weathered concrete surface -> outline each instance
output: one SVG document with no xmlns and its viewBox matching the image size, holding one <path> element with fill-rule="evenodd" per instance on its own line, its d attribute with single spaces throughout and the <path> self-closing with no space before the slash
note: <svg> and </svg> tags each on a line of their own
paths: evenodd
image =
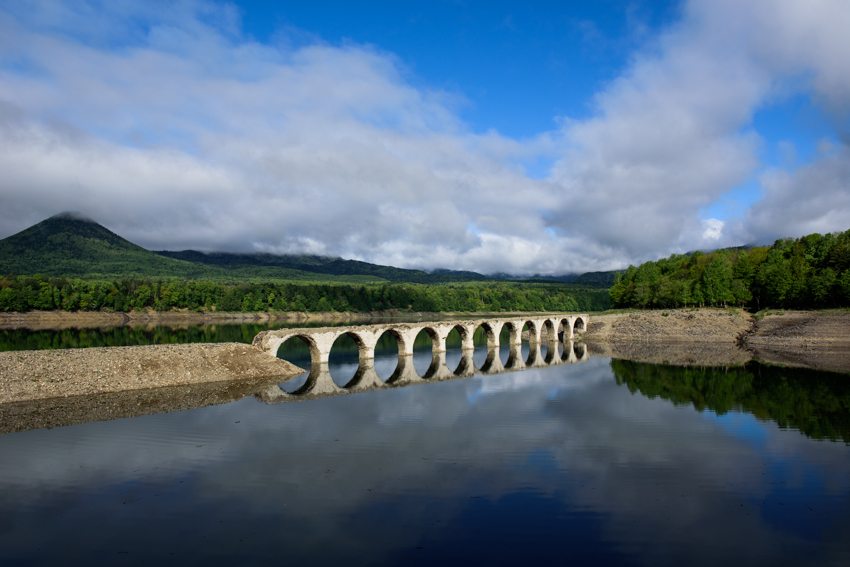
<svg viewBox="0 0 850 567">
<path fill-rule="evenodd" d="M 509 329 L 509 344 L 521 344 L 523 325 L 528 325 L 528 340 L 530 344 L 538 344 L 542 341 L 541 332 L 546 328 L 545 338 L 549 341 L 554 341 L 559 330 L 563 330 L 563 340 L 571 339 L 587 328 L 589 319 L 586 314 L 576 315 L 565 314 L 553 316 L 494 318 L 472 320 L 413 323 L 398 323 L 337 327 L 284 329 L 261 332 L 254 338 L 253 345 L 272 355 L 276 355 L 279 348 L 286 340 L 295 337 L 301 338 L 309 346 L 313 365 L 327 363 L 334 340 L 345 334 L 351 337 L 358 346 L 361 360 L 374 359 L 374 350 L 378 340 L 386 331 L 394 336 L 398 344 L 400 356 L 412 356 L 414 339 L 421 332 L 426 332 L 431 338 L 434 352 L 446 352 L 446 338 L 453 329 L 457 329 L 462 339 L 464 351 L 473 349 L 473 334 L 478 327 L 483 328 L 488 337 L 488 347 L 499 347 L 499 334 L 504 326 Z"/>
<path fill-rule="evenodd" d="M 0 403 L 147 389 L 151 388 L 213 382 L 277 377 L 282 382 L 304 371 L 284 360 L 271 357 L 250 345 L 234 343 L 215 344 L 191 344 L 4 352 L 0 353 Z"/>
</svg>

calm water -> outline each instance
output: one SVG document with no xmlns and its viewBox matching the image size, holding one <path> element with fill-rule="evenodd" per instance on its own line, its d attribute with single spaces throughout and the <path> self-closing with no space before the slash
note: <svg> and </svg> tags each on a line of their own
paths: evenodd
<svg viewBox="0 0 850 567">
<path fill-rule="evenodd" d="M 159 325 L 107 326 L 101 327 L 33 330 L 27 329 L 0 329 L 0 351 L 32 350 L 167 344 L 206 343 L 236 342 L 250 344 L 254 337 L 263 330 L 287 328 L 324 327 L 417 321 L 419 319 L 383 319 L 377 318 L 368 320 L 291 322 L 276 321 L 267 323 L 223 323 L 204 325 Z"/>
<path fill-rule="evenodd" d="M 850 379 L 845 375 L 765 367 L 755 363 L 739 368 L 675 368 L 592 357 L 583 363 L 268 406 L 252 397 L 220 406 L 0 436 L 0 565 L 79 563 L 110 565 L 248 565 L 273 563 L 395 565 L 471 564 L 750 565 L 850 565 Z M 342 342 L 332 356 L 330 368 L 335 381 L 345 381 L 356 371 L 357 355 Z M 397 364 L 392 343 L 384 342 L 376 355 L 375 369 L 385 380 Z M 421 341 L 413 360 L 419 374 L 431 363 L 430 346 Z M 459 346 L 450 346 L 446 363 L 460 359 Z M 294 343 L 282 354 L 297 359 L 299 347 Z M 474 354 L 477 364 L 487 354 L 483 346 Z"/>
</svg>

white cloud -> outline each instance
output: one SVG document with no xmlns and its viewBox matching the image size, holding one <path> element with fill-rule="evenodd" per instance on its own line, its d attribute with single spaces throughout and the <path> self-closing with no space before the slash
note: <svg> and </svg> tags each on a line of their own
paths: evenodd
<svg viewBox="0 0 850 567">
<path fill-rule="evenodd" d="M 682 20 L 646 45 L 620 77 L 596 96 L 597 115 L 585 121 L 563 120 L 561 130 L 518 142 L 494 132 L 471 133 L 457 116 L 458 97 L 411 86 L 402 63 L 392 54 L 357 45 L 331 46 L 316 42 L 301 48 L 259 44 L 241 37 L 239 20 L 233 9 L 194 1 L 161 4 L 64 2 L 10 3 L 0 9 L 0 190 L 0 236 L 6 236 L 62 210 L 80 210 L 133 241 L 150 248 L 254 250 L 323 253 L 400 266 L 548 273 L 608 269 L 678 251 L 741 243 L 769 235 L 796 236 L 816 226 L 820 231 L 846 229 L 848 156 L 845 147 L 825 151 L 816 162 L 793 171 L 773 170 L 762 175 L 764 199 L 736 223 L 701 219 L 700 211 L 761 169 L 759 153 L 764 141 L 749 125 L 755 112 L 790 92 L 812 93 L 839 121 L 850 97 L 850 64 L 845 57 L 850 6 L 843 2 L 749 2 L 695 0 L 685 3 Z M 541 157 L 559 158 L 549 180 L 529 179 L 516 164 Z M 787 219 L 794 193 L 809 190 L 814 197 Z"/>
<path fill-rule="evenodd" d="M 748 216 L 748 228 L 752 233 L 761 235 L 763 240 L 769 241 L 795 234 L 825 233 L 850 229 L 850 148 L 842 146 L 826 156 L 791 173 L 781 170 L 771 170 L 764 175 L 761 182 L 765 192 L 764 200 L 754 205 Z"/>
</svg>

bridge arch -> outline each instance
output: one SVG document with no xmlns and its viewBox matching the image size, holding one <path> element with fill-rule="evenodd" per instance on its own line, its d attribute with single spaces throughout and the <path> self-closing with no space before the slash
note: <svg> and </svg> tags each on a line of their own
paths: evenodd
<svg viewBox="0 0 850 567">
<path fill-rule="evenodd" d="M 438 332 L 433 328 L 429 326 L 423 326 L 416 333 L 413 339 L 413 349 L 411 353 L 413 360 L 414 370 L 419 377 L 426 380 L 437 376 L 445 359 L 445 349 L 441 344 L 443 340 Z M 426 362 L 423 355 L 426 349 L 430 356 L 425 367 Z M 430 348 L 427 347 L 425 343 L 430 343 Z"/>
<path fill-rule="evenodd" d="M 573 327 L 572 322 L 570 317 L 563 317 L 558 321 L 557 330 L 557 334 L 558 338 L 562 343 L 573 337 Z"/>
<path fill-rule="evenodd" d="M 321 357 L 321 353 L 319 348 L 315 339 L 308 334 L 304 333 L 297 334 L 291 334 L 280 340 L 279 340 L 271 353 L 274 356 L 287 360 L 284 352 L 282 357 L 281 349 L 286 343 L 293 344 L 291 341 L 295 341 L 299 339 L 302 343 L 306 345 L 309 351 L 312 365 L 319 364 Z"/>
<path fill-rule="evenodd" d="M 445 350 L 445 348 L 441 348 L 441 338 L 438 332 L 430 326 L 424 326 L 419 331 L 414 338 L 414 348 L 416 342 L 423 333 L 430 338 L 433 352 L 438 352 L 441 350 Z"/>
<path fill-rule="evenodd" d="M 373 358 L 375 362 L 376 373 L 381 381 L 388 384 L 398 380 L 402 373 L 410 357 L 405 355 L 407 344 L 403 335 L 397 328 L 391 327 L 387 327 L 380 330 L 376 335 L 373 350 Z M 393 349 L 388 345 L 389 341 L 388 337 L 392 338 L 396 345 L 394 355 L 389 354 Z M 388 368 L 393 368 L 391 360 L 394 358 L 398 359 L 393 371 L 388 372 Z M 410 346 L 412 351 L 412 338 Z"/>
<path fill-rule="evenodd" d="M 583 316 L 577 316 L 573 325 L 573 332 L 582 332 L 586 331 L 586 322 Z"/>
<path fill-rule="evenodd" d="M 483 330 L 487 337 L 487 342 L 488 348 L 494 346 L 498 346 L 499 342 L 499 334 L 503 325 L 495 325 L 487 321 L 483 321 L 476 325 L 474 331 L 480 328 Z"/>
<path fill-rule="evenodd" d="M 528 333 L 528 341 L 532 342 L 536 341 L 539 336 L 539 332 L 537 324 L 531 319 L 519 323 L 521 327 L 521 332 L 525 333 L 527 327 Z"/>
<path fill-rule="evenodd" d="M 557 338 L 556 327 L 551 319 L 546 319 L 541 322 L 540 339 L 540 352 L 542 359 L 545 364 L 550 364 L 554 356 L 557 352 Z"/>
<path fill-rule="evenodd" d="M 507 329 L 508 333 L 508 344 L 520 344 L 523 338 L 521 338 L 523 322 L 511 321 L 504 321 L 502 328 Z"/>
<path fill-rule="evenodd" d="M 349 389 L 359 384 L 362 373 L 363 362 L 365 358 L 364 353 L 368 348 L 366 342 L 356 331 L 347 330 L 337 334 L 333 339 L 328 355 L 328 362 L 334 365 L 334 371 L 329 371 L 334 383 L 341 388 Z M 346 348 L 353 345 L 357 351 Z M 346 369 L 350 366 L 354 366 L 353 370 Z"/>
<path fill-rule="evenodd" d="M 586 348 L 584 344 L 578 343 L 574 343 L 573 348 L 573 352 L 576 359 L 580 361 L 584 359 L 586 352 Z"/>
<path fill-rule="evenodd" d="M 285 343 L 292 341 L 302 345 L 305 351 L 296 365 L 313 370 L 315 365 L 323 365 L 325 370 L 309 380 L 313 385 L 311 395 L 321 392 L 325 395 L 344 389 L 365 389 L 382 386 L 389 381 L 404 384 L 421 379 L 412 364 L 413 345 L 424 331 L 431 341 L 431 365 L 421 376 L 443 379 L 470 375 L 476 371 L 477 363 L 483 362 L 481 370 L 488 374 L 526 367 L 562 363 L 562 358 L 573 362 L 583 354 L 570 343 L 563 357 L 559 356 L 557 334 L 563 328 L 565 344 L 576 334 L 587 330 L 588 315 L 560 314 L 554 316 L 516 317 L 490 317 L 485 319 L 423 323 L 404 323 L 269 330 L 260 332 L 254 339 L 253 344 L 270 354 L 289 360 L 280 350 L 286 350 Z M 335 342 L 343 336 L 356 345 L 362 368 L 345 385 L 333 380 L 328 369 L 329 358 Z M 387 333 L 395 344 L 392 356 L 389 350 L 378 351 L 379 363 L 375 369 L 375 348 Z M 482 332 L 486 336 L 488 360 L 482 360 L 479 355 L 486 355 L 474 346 L 480 341 Z M 524 326 L 528 331 L 528 349 L 534 342 L 534 352 L 523 352 L 522 330 Z M 463 357 L 455 352 L 459 338 L 462 345 Z M 446 340 L 451 333 L 452 350 L 448 353 Z M 510 362 L 503 365 L 501 357 L 507 354 Z M 392 375 L 385 381 L 378 374 L 386 376 L 393 367 Z M 497 347 L 506 342 L 503 349 Z M 524 365 L 520 357 L 526 359 Z"/>
<path fill-rule="evenodd" d="M 541 336 L 545 329 L 547 336 L 547 342 L 557 342 L 556 330 L 556 326 L 552 319 L 544 319 L 541 324 Z M 542 342 L 542 335 L 541 340 Z"/>
</svg>

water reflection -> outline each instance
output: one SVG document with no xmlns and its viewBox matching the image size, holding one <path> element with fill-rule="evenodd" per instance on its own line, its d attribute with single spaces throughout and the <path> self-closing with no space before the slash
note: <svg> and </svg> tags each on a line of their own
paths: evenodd
<svg viewBox="0 0 850 567">
<path fill-rule="evenodd" d="M 847 375 L 806 369 L 769 366 L 753 362 L 739 367 L 679 367 L 649 364 L 624 360 L 612 360 L 611 365 L 617 384 L 624 385 L 633 393 L 638 392 L 650 398 L 660 398 L 678 405 L 689 405 L 700 411 L 710 410 L 720 416 L 736 411 L 748 413 L 760 420 L 772 420 L 781 428 L 795 429 L 813 439 L 850 442 L 850 382 Z"/>
<path fill-rule="evenodd" d="M 327 364 L 310 362 L 316 358 L 307 343 L 300 337 L 290 337 L 278 349 L 276 356 L 310 370 L 279 385 L 280 391 L 273 387 L 265 389 L 258 397 L 270 403 L 278 403 L 296 397 L 301 400 L 368 390 L 469 377 L 475 374 L 489 375 L 523 370 L 535 367 L 582 362 L 588 360 L 585 346 L 574 342 L 529 344 L 527 340 L 517 344 L 508 344 L 511 336 L 509 329 L 503 328 L 499 346 L 494 345 L 486 328 L 479 326 L 472 337 L 473 349 L 463 349 L 463 340 L 457 329 L 453 329 L 446 338 L 446 352 L 435 351 L 432 339 L 424 329 L 415 338 L 412 355 L 400 356 L 397 340 L 389 330 L 380 337 L 374 350 L 374 358 L 363 358 L 363 353 L 354 336 L 342 335 L 334 341 Z"/>
<path fill-rule="evenodd" d="M 94 326 L 66 326 L 59 328 L 18 326 L 11 328 L 0 328 L 0 351 L 30 350 L 168 344 L 238 342 L 249 344 L 260 331 L 290 328 L 310 328 L 422 321 L 420 317 L 406 318 L 370 318 L 329 321 L 325 320 L 249 322 L 227 321 L 203 324 L 180 323 L 176 324 L 162 323 L 158 324 L 135 321 L 127 324 Z M 451 318 L 432 318 L 427 320 L 446 320 Z"/>
<path fill-rule="evenodd" d="M 193 410 L 0 436 L 0 564 L 84 562 L 90 564 L 246 564 L 279 562 L 283 555 L 291 563 L 394 565 L 404 563 L 562 564 L 566 562 L 643 565 L 743 563 L 750 565 L 844 564 L 850 552 L 850 453 L 844 443 L 820 443 L 782 428 L 802 429 L 831 411 L 828 429 L 810 429 L 825 438 L 842 439 L 847 408 L 845 386 L 817 375 L 799 376 L 749 365 L 731 377 L 723 370 L 659 367 L 593 358 L 583 364 L 563 365 L 344 396 L 271 406 L 249 399 Z M 795 421 L 778 422 L 793 409 Z M 782 406 L 791 391 L 796 401 Z"/>
</svg>

